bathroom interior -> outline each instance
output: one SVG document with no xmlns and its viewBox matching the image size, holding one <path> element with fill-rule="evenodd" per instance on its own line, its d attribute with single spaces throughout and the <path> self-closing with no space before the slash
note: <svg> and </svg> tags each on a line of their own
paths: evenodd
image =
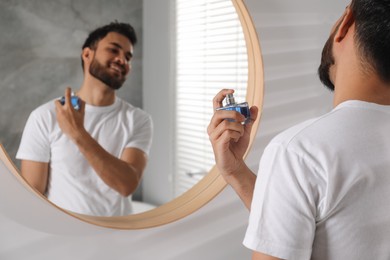
<svg viewBox="0 0 390 260">
<path fill-rule="evenodd" d="M 212 260 L 250 259 L 252 253 L 242 245 L 249 213 L 233 190 L 223 182 L 216 168 L 206 129 L 212 114 L 212 98 L 221 88 L 234 88 L 240 101 L 246 101 L 261 108 L 261 114 L 257 121 L 245 159 L 255 173 L 265 146 L 276 134 L 297 123 L 324 113 L 332 108 L 332 94 L 321 85 L 317 73 L 322 48 L 334 23 L 347 5 L 348 1 L 278 0 L 129 0 L 94 1 L 53 0 L 33 1 L 0 1 L 0 27 L 4 37 L 0 40 L 1 52 L 0 88 L 2 92 L 0 130 L 0 142 L 5 152 L 1 157 L 0 172 L 0 259 L 130 259 L 149 260 L 208 259 Z M 32 110 L 41 104 L 62 95 L 66 86 L 79 87 L 83 76 L 80 63 L 81 44 L 91 29 L 115 20 L 133 24 L 139 40 L 135 47 L 131 75 L 117 95 L 130 103 L 147 111 L 153 118 L 154 132 L 149 161 L 140 186 L 132 197 L 136 207 L 135 215 L 112 218 L 103 218 L 73 214 L 54 205 L 40 196 L 19 177 L 17 171 L 19 164 L 15 157 L 26 120 Z M 216 40 L 205 33 L 203 39 L 188 31 L 200 21 L 188 26 L 189 13 L 198 19 L 203 18 L 202 25 L 216 22 L 211 17 L 226 15 L 220 23 L 222 35 L 219 48 L 227 48 L 217 56 L 222 57 L 217 67 L 214 60 L 198 59 L 194 53 L 202 43 Z M 222 58 L 235 55 L 232 60 Z M 201 82 L 200 86 L 193 86 L 195 82 Z M 188 70 L 194 73 L 187 77 Z"/>
</svg>

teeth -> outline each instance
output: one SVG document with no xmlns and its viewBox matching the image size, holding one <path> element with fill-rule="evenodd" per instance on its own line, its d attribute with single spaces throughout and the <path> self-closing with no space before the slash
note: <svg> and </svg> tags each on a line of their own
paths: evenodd
<svg viewBox="0 0 390 260">
<path fill-rule="evenodd" d="M 122 70 L 119 66 L 112 64 L 110 67 L 115 70 L 121 73 L 122 73 Z"/>
</svg>

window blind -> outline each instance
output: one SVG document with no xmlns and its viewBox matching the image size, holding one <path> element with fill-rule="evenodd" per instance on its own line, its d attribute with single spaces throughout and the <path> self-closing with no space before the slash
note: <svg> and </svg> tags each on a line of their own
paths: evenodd
<svg viewBox="0 0 390 260">
<path fill-rule="evenodd" d="M 213 114 L 212 99 L 222 88 L 230 88 L 235 89 L 235 97 L 237 102 L 245 102 L 246 89 L 248 73 L 247 56 L 244 37 L 239 19 L 231 0 L 176 0 L 176 74 L 175 82 L 176 86 L 175 127 L 176 141 L 174 149 L 175 153 L 174 168 L 174 195 L 178 196 L 189 189 L 207 173 L 215 163 L 211 145 L 207 133 L 207 127 Z"/>
</svg>

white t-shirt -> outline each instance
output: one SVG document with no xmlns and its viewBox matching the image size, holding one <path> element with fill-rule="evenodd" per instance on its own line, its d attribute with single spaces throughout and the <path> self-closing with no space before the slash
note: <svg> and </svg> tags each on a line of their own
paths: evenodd
<svg viewBox="0 0 390 260">
<path fill-rule="evenodd" d="M 324 259 L 373 259 L 377 260 L 390 259 L 390 107 L 359 101 L 348 101 L 341 104 L 329 113 L 319 118 L 305 122 L 286 131 L 276 137 L 267 147 L 262 157 L 255 188 L 247 231 L 243 244 L 253 250 L 284 259 Z"/>
<path fill-rule="evenodd" d="M 50 163 L 50 171 L 47 198 L 60 207 L 78 213 L 100 216 L 109 216 L 126 215 L 132 213 L 131 196 L 123 197 L 116 191 L 105 184 L 85 159 L 77 147 L 61 130 L 57 123 L 54 100 L 39 107 L 32 112 L 26 124 L 19 149 L 16 157 L 19 159 Z M 150 116 L 145 112 L 116 97 L 114 104 L 109 106 L 101 107 L 86 105 L 85 112 L 84 127 L 89 133 L 106 151 L 119 158 L 125 148 L 137 148 L 148 154 L 150 149 L 152 136 L 152 121 Z"/>
</svg>

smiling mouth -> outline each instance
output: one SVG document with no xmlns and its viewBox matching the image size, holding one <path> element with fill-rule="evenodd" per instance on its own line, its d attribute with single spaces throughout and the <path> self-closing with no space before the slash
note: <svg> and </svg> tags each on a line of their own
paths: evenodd
<svg viewBox="0 0 390 260">
<path fill-rule="evenodd" d="M 126 74 L 125 73 L 125 70 L 120 66 L 113 63 L 111 63 L 109 67 L 111 69 L 114 71 L 115 71 L 121 74 L 122 75 Z"/>
</svg>

